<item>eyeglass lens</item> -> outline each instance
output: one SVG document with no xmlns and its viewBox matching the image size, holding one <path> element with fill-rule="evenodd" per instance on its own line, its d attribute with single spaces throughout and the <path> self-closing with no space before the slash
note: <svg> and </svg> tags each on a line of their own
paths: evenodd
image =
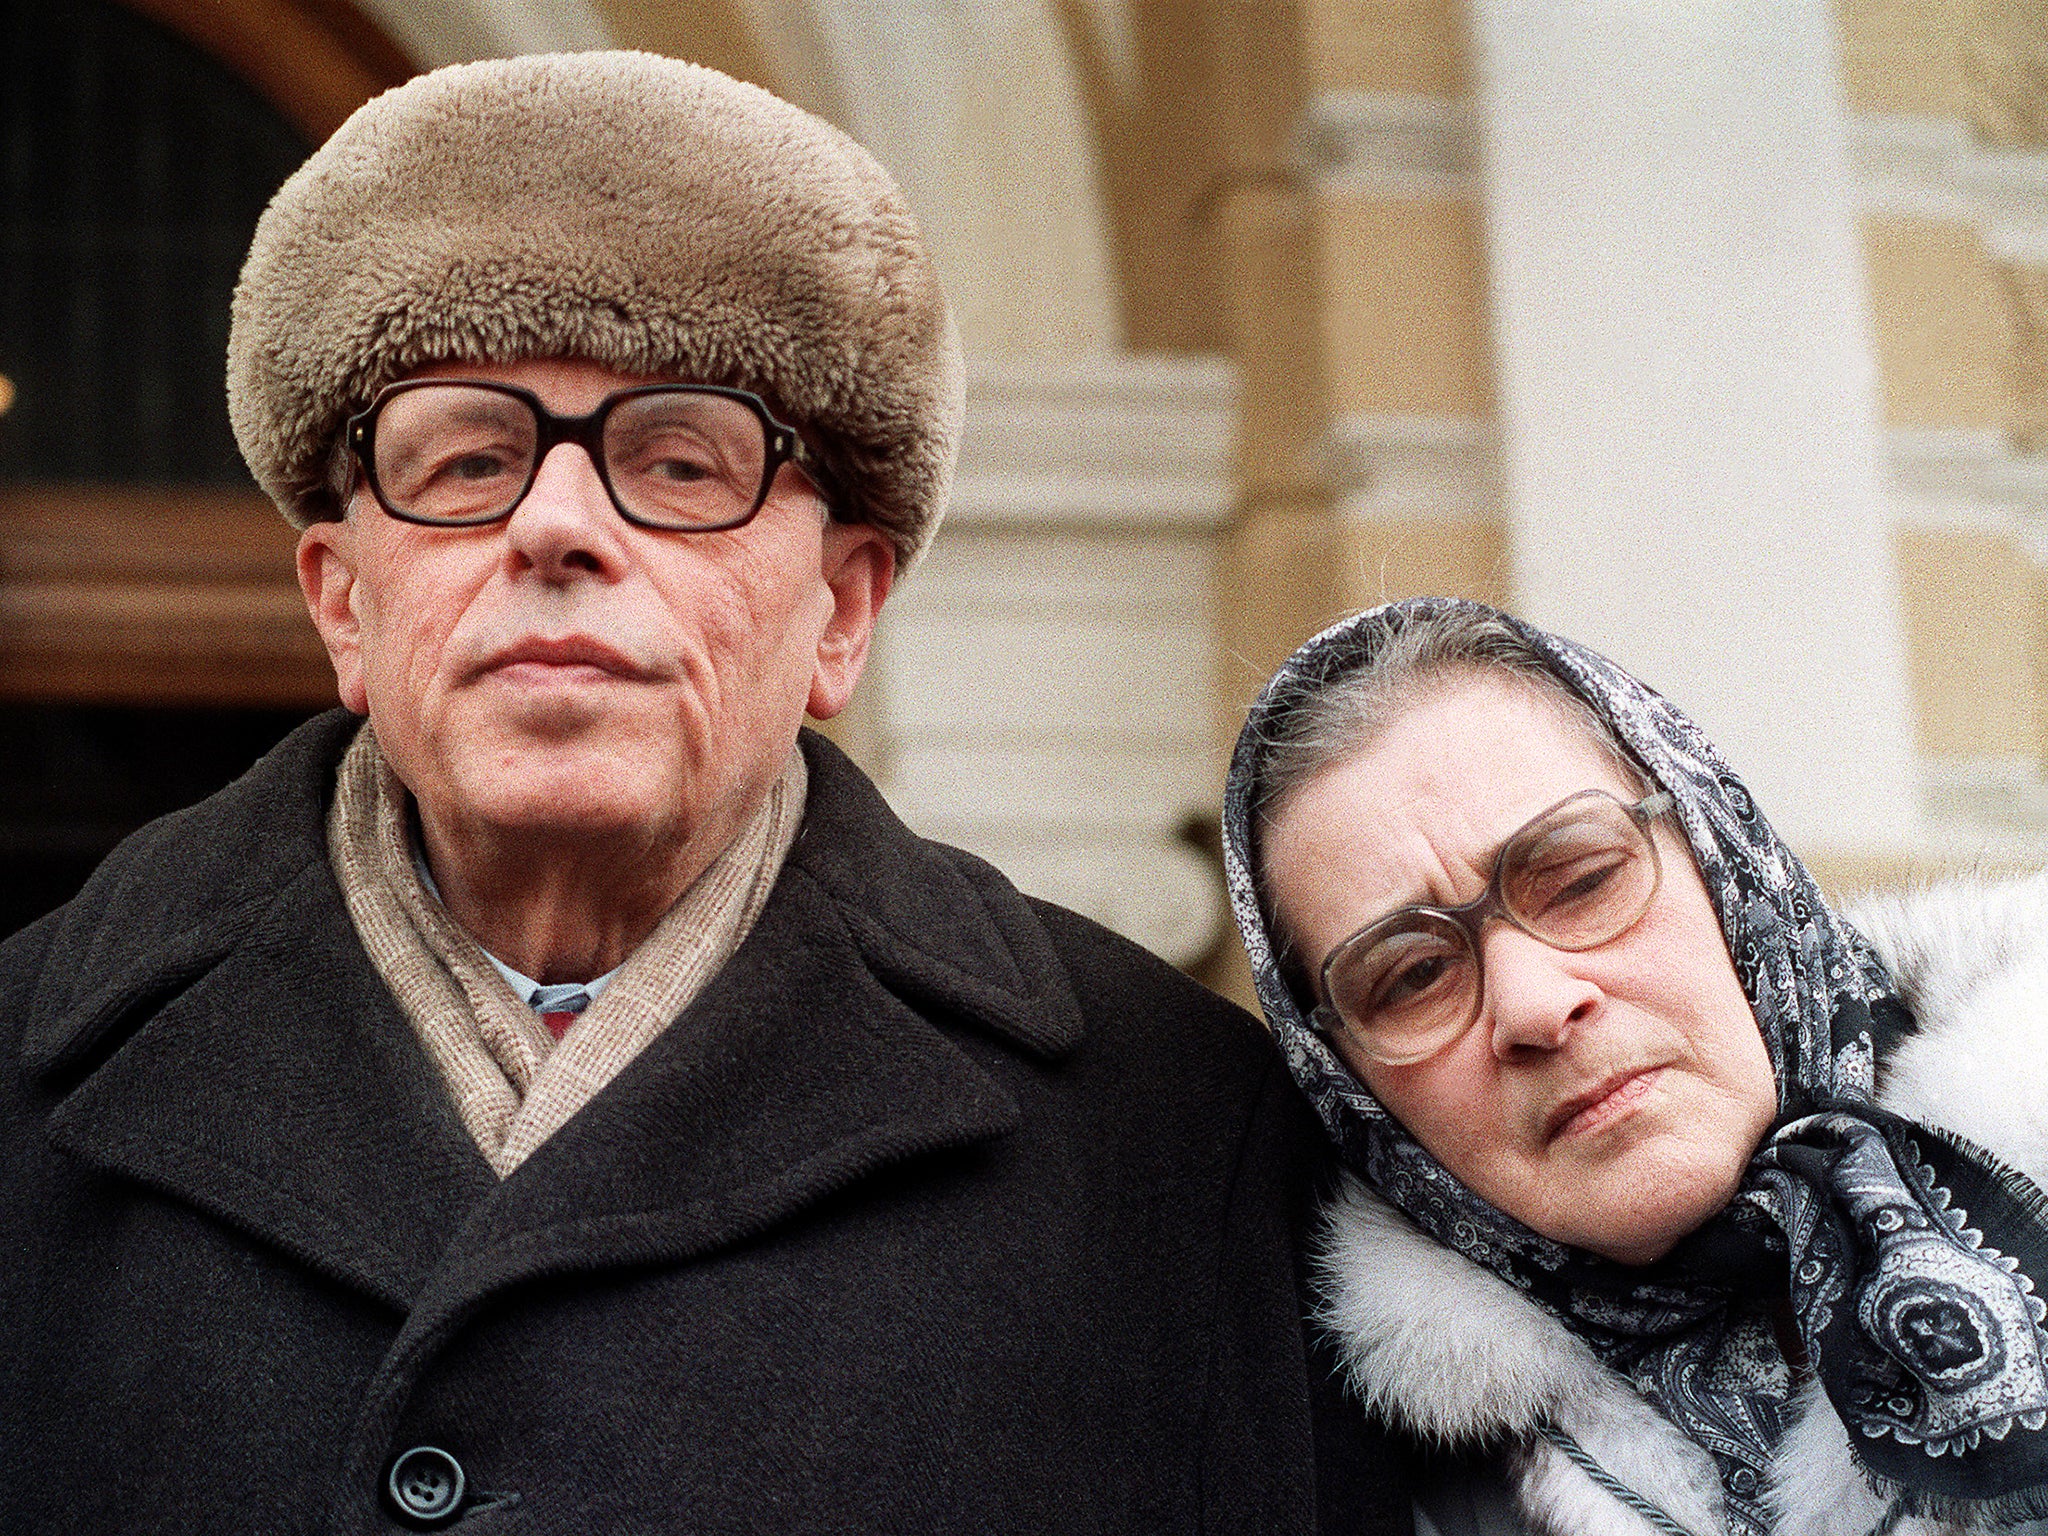
<svg viewBox="0 0 2048 1536">
<path fill-rule="evenodd" d="M 682 529 L 727 526 L 751 513 L 765 489 L 769 427 L 744 403 L 728 396 L 679 388 L 619 397 L 605 418 L 601 442 L 604 471 L 620 507 L 645 523 Z M 454 382 L 404 390 L 389 396 L 376 420 L 372 469 L 385 504 L 402 515 L 434 522 L 481 522 L 507 513 L 521 498 L 534 472 L 540 426 L 529 403 L 516 395 Z"/>
<path fill-rule="evenodd" d="M 1574 797 L 1517 832 L 1503 848 L 1495 875 L 1500 906 L 1515 925 L 1555 948 L 1574 951 L 1592 948 L 1616 938 L 1643 916 L 1654 893 L 1659 873 L 1648 835 L 1627 807 L 1603 793 Z M 1373 925 L 1342 945 L 1325 973 L 1330 1005 L 1364 1051 L 1390 1065 L 1418 1061 L 1443 1048 L 1477 1017 L 1482 987 L 1481 968 L 1469 922 L 1429 909 L 1407 909 Z"/>
</svg>

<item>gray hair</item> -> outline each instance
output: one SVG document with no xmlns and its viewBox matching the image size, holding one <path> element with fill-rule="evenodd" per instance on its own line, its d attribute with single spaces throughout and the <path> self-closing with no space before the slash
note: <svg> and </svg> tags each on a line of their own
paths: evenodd
<svg viewBox="0 0 2048 1536">
<path fill-rule="evenodd" d="M 1368 661 L 1333 676 L 1299 678 L 1293 698 L 1275 699 L 1276 732 L 1264 742 L 1259 780 L 1251 807 L 1255 825 L 1270 821 L 1295 790 L 1328 768 L 1360 752 L 1400 716 L 1444 684 L 1490 673 L 1523 683 L 1553 704 L 1617 765 L 1629 782 L 1647 790 L 1649 778 L 1603 717 L 1553 672 L 1542 656 L 1495 612 L 1461 605 L 1431 613 L 1380 613 L 1367 618 L 1358 629 Z"/>
</svg>

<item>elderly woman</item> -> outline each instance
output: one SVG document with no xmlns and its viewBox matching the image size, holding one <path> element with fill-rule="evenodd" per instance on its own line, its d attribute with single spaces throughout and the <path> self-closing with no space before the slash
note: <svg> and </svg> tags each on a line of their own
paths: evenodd
<svg viewBox="0 0 2048 1536">
<path fill-rule="evenodd" d="M 1836 916 L 1692 721 L 1602 657 L 1476 604 L 1424 598 L 1371 611 L 1316 637 L 1285 666 L 1254 706 L 1231 768 L 1225 831 L 1233 898 L 1269 1021 L 1350 1172 L 1328 1215 L 1324 1317 L 1363 1400 L 1444 1457 L 1418 1508 L 1423 1532 L 1840 1536 L 2005 1530 L 2048 1511 L 2048 1198 L 2048 1098 L 2037 1085 L 2048 983 L 2048 885 L 1932 895 L 1866 917 L 1867 940 Z"/>
</svg>

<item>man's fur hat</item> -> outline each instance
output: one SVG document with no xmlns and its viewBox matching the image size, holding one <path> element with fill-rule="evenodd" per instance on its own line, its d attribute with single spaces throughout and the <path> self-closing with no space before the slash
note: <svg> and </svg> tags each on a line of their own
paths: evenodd
<svg viewBox="0 0 2048 1536">
<path fill-rule="evenodd" d="M 391 381 L 427 363 L 562 357 L 756 391 L 819 452 L 840 515 L 885 529 L 906 565 L 927 545 L 945 508 L 963 411 L 960 345 L 920 232 L 890 175 L 845 134 L 768 93 L 708 69 L 644 53 L 600 52 L 487 61 L 436 70 L 366 103 L 284 184 L 262 217 L 234 299 L 227 389 L 234 432 L 258 482 L 296 527 L 341 515 L 328 473 L 342 422 Z"/>
</svg>

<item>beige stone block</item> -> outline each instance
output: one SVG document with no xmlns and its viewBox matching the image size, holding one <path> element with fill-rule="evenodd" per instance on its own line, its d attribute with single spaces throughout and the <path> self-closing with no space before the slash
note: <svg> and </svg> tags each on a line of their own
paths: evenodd
<svg viewBox="0 0 2048 1536">
<path fill-rule="evenodd" d="M 1217 570 L 1216 606 L 1222 633 L 1222 675 L 1218 678 L 1220 738 L 1233 740 L 1250 700 L 1285 658 L 1306 639 L 1352 608 L 1357 588 L 1348 578 L 1349 554 L 1346 527 L 1323 506 L 1279 503 L 1251 508 L 1225 540 Z"/>
<path fill-rule="evenodd" d="M 1312 89 L 1341 89 L 1425 94 L 1444 97 L 1464 97 L 1469 87 L 1463 3 L 1459 0 L 1307 0 L 1302 23 L 1306 70 Z"/>
<path fill-rule="evenodd" d="M 1956 117 L 1965 116 L 1969 99 L 1966 59 L 1976 0 L 1839 0 L 1839 12 L 1844 89 L 1851 111 L 1917 114 Z"/>
<path fill-rule="evenodd" d="M 1121 10 L 1130 32 L 1126 48 L 1116 46 L 1107 8 L 1068 6 L 1060 12 L 1072 44 L 1073 63 L 1099 147 L 1097 168 L 1118 272 L 1125 343 L 1139 352 L 1217 352 L 1227 347 L 1214 222 L 1197 216 L 1215 196 L 1225 173 L 1225 116 L 1218 90 L 1230 64 L 1218 56 L 1216 31 L 1204 11 L 1181 0 L 1133 0 Z"/>
<path fill-rule="evenodd" d="M 1969 122 L 1980 141 L 1999 150 L 2035 151 L 2048 147 L 2048 35 L 2048 9 L 2038 0 L 1976 0 L 1964 62 L 1969 94 Z"/>
<path fill-rule="evenodd" d="M 1293 187 L 1275 182 L 1247 182 L 1220 198 L 1215 211 L 1229 304 L 1232 353 L 1240 378 L 1239 475 L 1251 501 L 1312 498 L 1317 490 L 1316 452 L 1324 436 L 1329 410 L 1321 319 L 1325 305 L 1317 278 L 1310 199 Z"/>
<path fill-rule="evenodd" d="M 1414 596 L 1454 596 L 1506 607 L 1510 600 L 1510 557 L 1504 527 L 1496 522 L 1465 518 L 1432 516 L 1409 519 L 1348 521 L 1345 529 L 1349 586 L 1348 608 L 1357 609 Z"/>
<path fill-rule="evenodd" d="M 2006 428 L 2015 448 L 2028 453 L 2048 452 L 2048 264 L 2000 264 L 1997 274 L 2006 325 L 2004 376 L 2007 392 Z"/>
<path fill-rule="evenodd" d="M 1161 0 L 1141 25 L 1186 28 L 1193 24 L 1208 31 L 1213 51 L 1209 89 L 1215 114 L 1214 125 L 1225 163 L 1239 170 L 1276 165 L 1284 155 L 1304 100 L 1303 0 Z"/>
<path fill-rule="evenodd" d="M 1975 232 L 1963 226 L 1907 216 L 1882 215 L 1864 221 L 1876 347 L 1887 423 L 1910 427 L 1994 428 L 2005 424 L 2007 413 L 2007 325 L 1997 275 Z"/>
<path fill-rule="evenodd" d="M 1251 698 L 1294 649 L 1341 616 L 1379 603 L 1417 595 L 1465 596 L 1499 605 L 1507 599 L 1509 562 L 1504 530 L 1495 522 L 1440 516 L 1376 520 L 1339 517 L 1317 508 L 1277 506 L 1252 511 L 1233 531 L 1219 564 L 1217 606 L 1224 632 L 1223 675 L 1219 680 L 1218 739 L 1233 741 Z"/>
<path fill-rule="evenodd" d="M 2042 702 L 2036 677 L 2040 661 L 2037 637 L 2038 581 L 2029 556 L 2016 537 L 1992 528 L 1901 528 L 1895 538 L 1919 751 L 1930 759 L 1973 760 L 2039 756 L 2042 750 Z"/>
<path fill-rule="evenodd" d="M 1478 211 L 1470 202 L 1447 198 L 1392 199 L 1334 190 L 1320 199 L 1317 235 L 1325 298 L 1323 332 L 1332 404 L 1336 412 L 1489 417 L 1494 401 L 1483 239 Z"/>
</svg>

